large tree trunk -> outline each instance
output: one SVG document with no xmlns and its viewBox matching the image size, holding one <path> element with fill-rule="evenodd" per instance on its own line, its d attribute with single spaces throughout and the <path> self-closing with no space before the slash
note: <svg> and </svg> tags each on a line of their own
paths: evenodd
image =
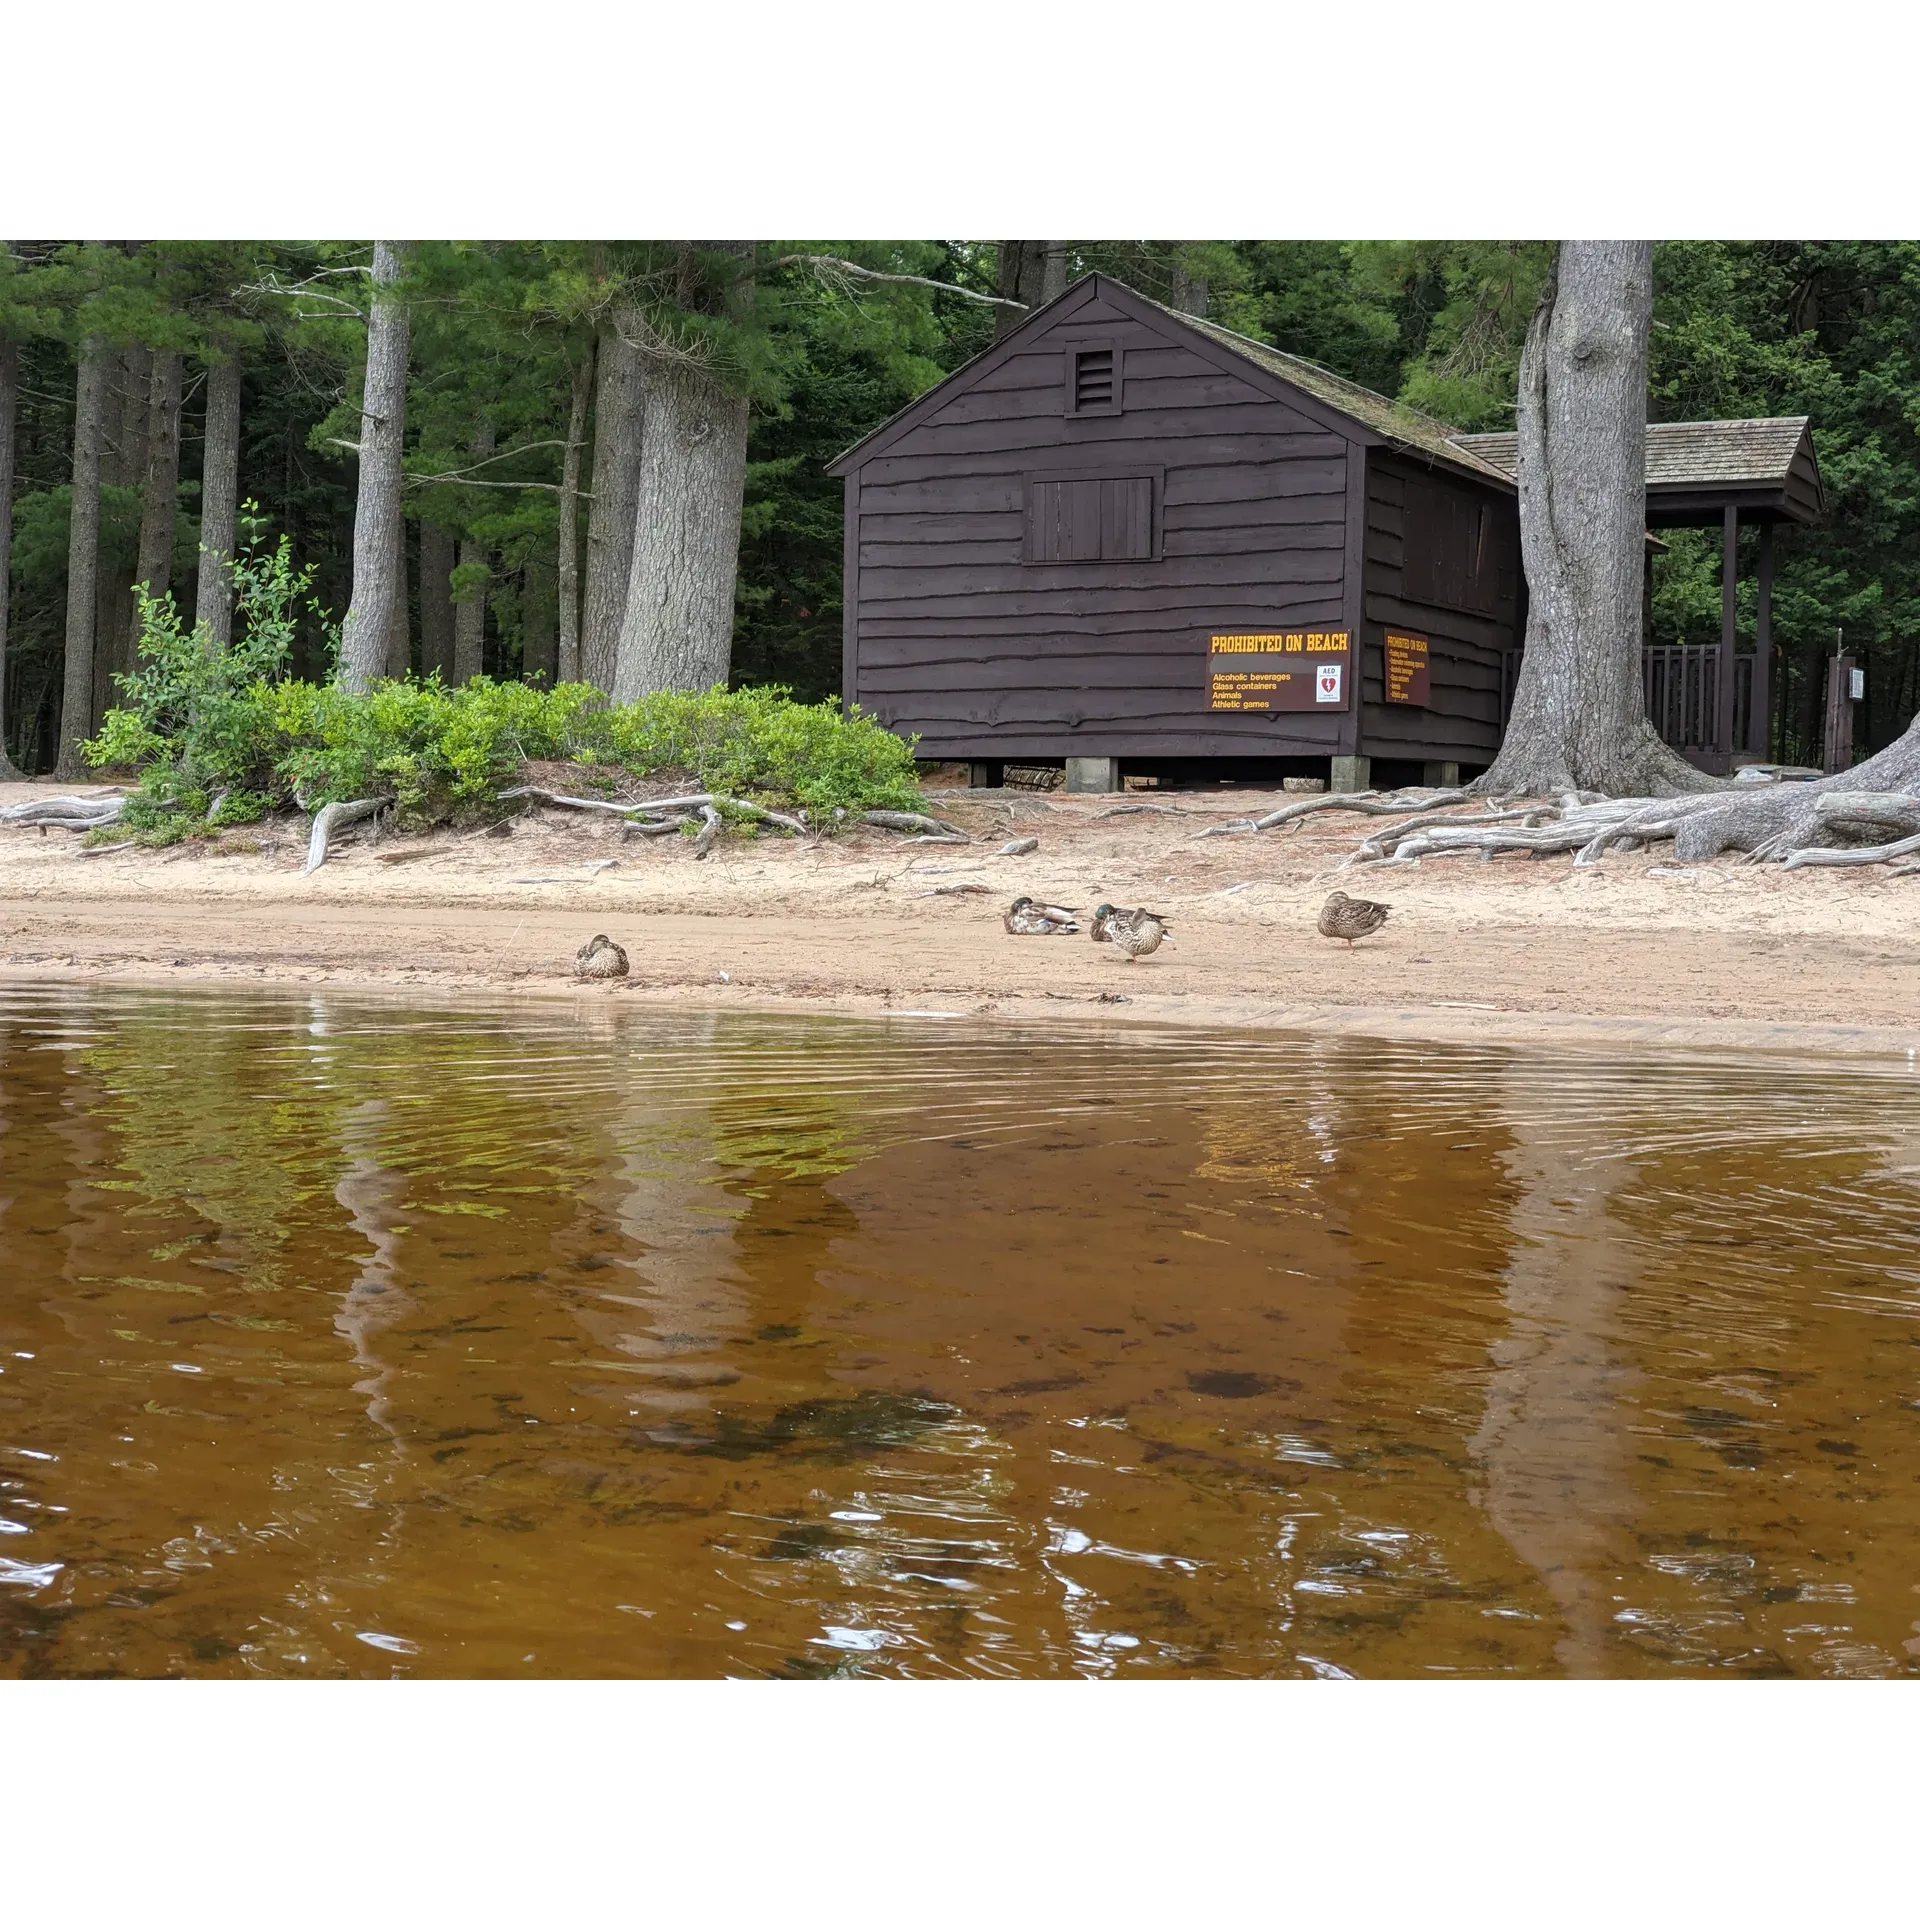
<svg viewBox="0 0 1920 1920">
<path fill-rule="evenodd" d="M 153 355 L 149 397 L 143 506 L 137 561 L 137 581 L 156 599 L 170 591 L 178 499 L 181 428 L 182 357 L 179 353 L 157 352 Z"/>
<path fill-rule="evenodd" d="M 594 343 L 590 337 L 573 374 L 567 445 L 564 454 L 558 519 L 557 608 L 558 631 L 555 682 L 578 682 L 581 674 L 578 507 L 581 459 L 593 389 L 595 356 Z"/>
<path fill-rule="evenodd" d="M 549 687 L 557 683 L 557 613 L 556 570 L 538 559 L 529 559 L 522 576 L 521 598 L 522 678 L 529 681 L 537 680 Z"/>
<path fill-rule="evenodd" d="M 364 693 L 385 670 L 398 568 L 396 544 L 402 471 L 409 336 L 407 310 L 392 290 L 400 277 L 402 249 L 389 242 L 376 242 L 359 449 L 359 479 L 355 521 L 352 596 L 342 633 L 340 681 L 349 692 Z"/>
<path fill-rule="evenodd" d="M 420 527 L 421 675 L 427 677 L 438 671 L 444 685 L 452 682 L 454 652 L 454 611 L 449 582 L 455 559 L 454 541 L 447 530 L 434 522 L 423 520 Z"/>
<path fill-rule="evenodd" d="M 728 682 L 749 420 L 748 401 L 726 389 L 704 368 L 676 359 L 657 363 L 648 384 L 639 496 L 645 507 L 636 524 L 627 601 L 614 677 L 613 697 L 622 704 L 664 690 L 703 691 Z"/>
<path fill-rule="evenodd" d="M 0 780 L 14 780 L 21 776 L 8 750 L 7 654 L 11 578 L 12 508 L 15 459 L 18 388 L 18 351 L 16 342 L 0 336 Z"/>
<path fill-rule="evenodd" d="M 142 346 L 123 349 L 109 360 L 109 383 L 103 409 L 100 480 L 103 487 L 126 489 L 141 487 L 146 477 L 152 353 Z M 102 540 L 97 562 L 94 678 L 91 708 L 96 721 L 114 702 L 114 678 L 131 666 L 137 613 L 132 591 L 137 577 L 137 536 L 131 550 L 120 543 L 121 524 L 116 514 L 112 529 L 115 538 Z"/>
<path fill-rule="evenodd" d="M 241 407 L 241 367 L 232 351 L 208 368 L 200 546 L 201 551 L 196 590 L 196 626 L 204 627 L 217 651 L 230 645 L 233 601 L 231 571 L 237 536 L 238 472 Z"/>
<path fill-rule="evenodd" d="M 391 679 L 406 679 L 411 667 L 411 641 L 410 602 L 408 586 L 405 518 L 396 501 L 394 596 L 389 620 L 386 674 Z"/>
<path fill-rule="evenodd" d="M 1544 795 L 1569 787 L 1619 795 L 1669 795 L 1715 786 L 1662 742 L 1645 715 L 1641 665 L 1647 351 L 1652 295 L 1651 243 L 1565 241 L 1529 330 L 1522 357 L 1518 411 L 1520 523 L 1529 605 L 1526 641 L 1514 706 L 1500 754 L 1474 790 L 1486 793 Z"/>
<path fill-rule="evenodd" d="M 464 585 L 454 608 L 454 644 L 453 683 L 464 685 L 483 670 L 487 587 L 484 580 Z M 490 556 L 484 543 L 469 533 L 461 538 L 458 563 L 463 570 L 490 568 Z M 471 442 L 471 463 L 476 467 L 492 457 L 495 439 L 493 422 L 484 421 Z"/>
<path fill-rule="evenodd" d="M 599 340 L 586 584 L 582 620 L 580 677 L 603 691 L 612 692 L 627 602 L 638 507 L 646 397 L 644 372 L 638 353 L 623 335 L 624 316 L 616 315 Z"/>
<path fill-rule="evenodd" d="M 90 732 L 94 666 L 102 426 L 110 356 L 104 342 L 91 338 L 83 344 L 77 376 L 73 453 L 63 692 L 56 775 L 63 780 L 84 779 L 87 770 L 79 748 Z"/>
<path fill-rule="evenodd" d="M 1201 318 L 1206 318 L 1209 302 L 1209 283 L 1206 278 L 1189 274 L 1176 255 L 1171 272 L 1171 304 L 1177 311 Z"/>
<path fill-rule="evenodd" d="M 1028 315 L 1065 290 L 1066 242 L 1005 240 L 998 243 L 998 291 L 1003 299 L 1019 301 L 1029 310 L 1025 314 L 1006 307 L 996 308 L 995 333 L 996 340 L 1024 322 Z"/>
</svg>

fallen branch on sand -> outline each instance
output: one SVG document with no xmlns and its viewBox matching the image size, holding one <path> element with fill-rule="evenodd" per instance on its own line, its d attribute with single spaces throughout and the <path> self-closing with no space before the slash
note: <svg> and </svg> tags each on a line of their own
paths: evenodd
<svg viewBox="0 0 1920 1920">
<path fill-rule="evenodd" d="M 116 792 L 92 796 L 53 796 L 31 800 L 0 810 L 0 822 L 18 826 L 57 827 L 72 831 L 86 831 L 118 823 L 126 805 L 126 796 Z"/>
<path fill-rule="evenodd" d="M 918 834 L 929 843 L 971 844 L 970 838 L 947 822 L 936 820 L 930 816 L 883 809 L 869 809 L 861 816 L 865 823 L 892 831 Z"/>
<path fill-rule="evenodd" d="M 693 842 L 693 857 L 697 860 L 704 860 L 710 853 L 724 823 L 723 815 L 710 803 L 702 807 L 701 812 L 704 823 Z"/>
</svg>

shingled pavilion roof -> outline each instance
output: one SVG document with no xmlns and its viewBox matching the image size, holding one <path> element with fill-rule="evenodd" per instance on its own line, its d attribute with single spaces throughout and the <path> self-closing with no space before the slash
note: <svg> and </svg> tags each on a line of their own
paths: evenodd
<svg viewBox="0 0 1920 1920">
<path fill-rule="evenodd" d="M 1710 524 L 1718 520 L 1727 506 L 1737 507 L 1741 519 L 1809 524 L 1823 515 L 1826 500 L 1806 416 L 1738 420 L 1649 423 L 1646 432 L 1647 519 L 1650 525 Z M 1513 433 L 1457 435 L 1454 444 L 1510 476 L 1517 474 L 1517 436 Z"/>
</svg>

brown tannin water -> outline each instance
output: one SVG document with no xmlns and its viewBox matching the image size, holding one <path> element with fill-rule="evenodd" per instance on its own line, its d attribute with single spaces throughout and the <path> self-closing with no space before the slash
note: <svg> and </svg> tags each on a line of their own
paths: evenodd
<svg viewBox="0 0 1920 1920">
<path fill-rule="evenodd" d="M 614 1003 L 394 1005 L 343 997 L 164 995 L 10 987 L 0 1000 L 0 1674 L 37 1675 L 1893 1675 L 1920 1670 L 1920 1078 L 1755 1058 L 1598 1056 L 1265 1035 L 1010 1033 L 968 1022 L 669 1015 Z"/>
</svg>

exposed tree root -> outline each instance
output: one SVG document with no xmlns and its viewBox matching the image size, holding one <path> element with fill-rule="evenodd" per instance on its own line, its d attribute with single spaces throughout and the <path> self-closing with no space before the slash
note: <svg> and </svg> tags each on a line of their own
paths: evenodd
<svg viewBox="0 0 1920 1920">
<path fill-rule="evenodd" d="M 1193 839 L 1264 831 L 1320 811 L 1347 811 L 1370 815 L 1413 815 L 1474 804 L 1465 790 L 1447 789 L 1441 792 L 1414 797 L 1390 797 L 1371 792 L 1352 794 L 1324 794 L 1287 804 L 1261 817 L 1200 830 L 1189 837 Z"/>
<path fill-rule="evenodd" d="M 365 819 L 394 804 L 395 795 L 387 794 L 354 801 L 328 803 L 314 816 L 305 873 L 310 875 L 324 864 L 329 855 L 331 836 L 339 829 Z"/>
<path fill-rule="evenodd" d="M 1609 850 L 1628 850 L 1669 839 L 1681 863 L 1702 864 L 1730 851 L 1745 855 L 1749 864 L 1779 864 L 1785 867 L 1876 865 L 1920 851 L 1920 730 L 1909 734 L 1861 766 L 1824 780 L 1740 780 L 1701 794 L 1603 799 L 1585 793 L 1563 792 L 1548 806 L 1438 826 L 1398 828 L 1376 834 L 1349 857 L 1348 865 L 1388 860 L 1405 864 L 1435 854 L 1477 850 L 1487 859 L 1512 850 L 1539 856 L 1571 851 L 1578 866 L 1595 866 Z"/>
</svg>

